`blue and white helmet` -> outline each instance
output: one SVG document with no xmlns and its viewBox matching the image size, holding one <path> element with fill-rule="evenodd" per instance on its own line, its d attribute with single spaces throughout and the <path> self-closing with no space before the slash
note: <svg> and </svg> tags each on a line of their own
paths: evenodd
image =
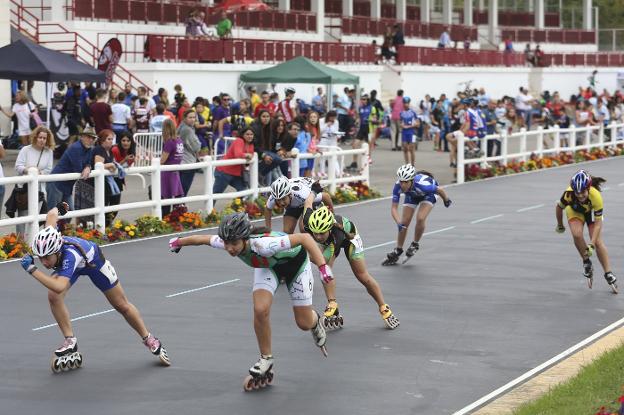
<svg viewBox="0 0 624 415">
<path fill-rule="evenodd" d="M 416 175 L 416 170 L 414 166 L 410 164 L 406 164 L 404 165 L 403 165 L 398 169 L 396 174 L 399 181 L 408 181 L 413 180 Z"/>
<path fill-rule="evenodd" d="M 52 226 L 48 226 L 36 233 L 31 246 L 33 254 L 39 257 L 44 257 L 53 254 L 58 253 L 61 249 L 63 242 L 62 234 Z"/>
<path fill-rule="evenodd" d="M 591 175 L 584 170 L 580 170 L 576 173 L 575 173 L 571 180 L 570 185 L 575 193 L 580 193 L 590 187 L 592 183 Z"/>
</svg>

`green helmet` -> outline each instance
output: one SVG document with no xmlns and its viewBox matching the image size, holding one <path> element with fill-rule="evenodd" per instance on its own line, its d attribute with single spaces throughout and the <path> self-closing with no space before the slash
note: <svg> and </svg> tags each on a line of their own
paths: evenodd
<svg viewBox="0 0 624 415">
<path fill-rule="evenodd" d="M 333 213 L 329 210 L 327 206 L 323 206 L 316 210 L 311 214 L 308 222 L 308 226 L 311 232 L 316 233 L 324 233 L 330 230 L 334 223 L 334 217 Z"/>
</svg>

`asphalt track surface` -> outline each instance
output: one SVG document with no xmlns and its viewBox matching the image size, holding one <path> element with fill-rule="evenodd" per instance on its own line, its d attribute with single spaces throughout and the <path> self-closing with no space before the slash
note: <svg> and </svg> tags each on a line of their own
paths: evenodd
<svg viewBox="0 0 624 415">
<path fill-rule="evenodd" d="M 611 295 L 598 264 L 593 290 L 588 289 L 568 230 L 563 236 L 555 233 L 554 205 L 577 166 L 556 169 L 447 188 L 454 203 L 448 210 L 439 202 L 432 213 L 419 253 L 404 266 L 380 267 L 395 235 L 388 199 L 339 209 L 356 223 L 368 248 L 365 259 L 402 324 L 396 331 L 385 330 L 376 306 L 352 275 L 342 255 L 337 262 L 338 300 L 345 319 L 345 328 L 328 336 L 329 357 L 324 359 L 308 333 L 296 329 L 287 292 L 280 287 L 272 310 L 273 342 L 276 376 L 273 387 L 250 393 L 242 392 L 242 380 L 258 355 L 252 323 L 251 270 L 225 252 L 208 248 L 185 248 L 179 255 L 169 254 L 165 238 L 108 247 L 103 250 L 117 270 L 128 297 L 142 313 L 149 329 L 165 343 L 174 365 L 162 369 L 116 311 L 99 314 L 73 323 L 85 361 L 82 369 L 54 376 L 48 368 L 53 349 L 62 341 L 57 327 L 38 328 L 53 323 L 43 287 L 24 273 L 16 262 L 0 266 L 3 286 L 0 295 L 3 340 L 0 355 L 0 413 L 5 414 L 174 414 L 368 414 L 451 414 L 621 318 L 624 313 L 623 295 Z M 622 235 L 624 226 L 624 159 L 613 159 L 587 165 L 592 174 L 607 177 L 604 236 L 616 274 L 622 277 Z M 110 305 L 84 276 L 71 290 L 66 300 L 73 318 L 110 310 Z M 326 305 L 320 281 L 316 278 L 314 302 L 319 311 Z M 170 297 L 174 294 L 215 284 L 219 285 Z"/>
</svg>

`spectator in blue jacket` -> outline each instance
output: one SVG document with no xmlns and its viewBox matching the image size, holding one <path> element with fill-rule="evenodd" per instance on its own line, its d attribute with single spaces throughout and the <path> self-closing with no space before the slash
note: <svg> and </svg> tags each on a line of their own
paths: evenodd
<svg viewBox="0 0 624 415">
<path fill-rule="evenodd" d="M 97 136 L 95 132 L 91 127 L 86 127 L 80 135 L 80 139 L 68 148 L 50 174 L 81 173 L 81 179 L 86 179 L 89 175 L 91 171 L 90 163 L 92 156 L 92 150 Z M 62 201 L 67 203 L 73 211 L 73 198 L 72 196 L 75 180 L 68 181 L 54 182 L 48 182 L 46 186 L 48 207 L 54 207 Z"/>
</svg>

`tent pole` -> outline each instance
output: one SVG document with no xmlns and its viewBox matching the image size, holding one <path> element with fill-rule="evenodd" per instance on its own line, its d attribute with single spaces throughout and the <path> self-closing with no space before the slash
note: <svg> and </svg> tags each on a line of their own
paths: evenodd
<svg viewBox="0 0 624 415">
<path fill-rule="evenodd" d="M 51 123 L 50 117 L 51 117 L 51 89 L 51 84 L 50 82 L 46 82 L 46 120 L 47 128 L 50 129 Z"/>
</svg>

